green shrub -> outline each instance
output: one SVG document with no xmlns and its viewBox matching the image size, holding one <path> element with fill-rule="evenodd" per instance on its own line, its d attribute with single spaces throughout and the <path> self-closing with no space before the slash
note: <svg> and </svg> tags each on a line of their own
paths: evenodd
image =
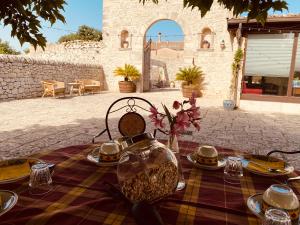
<svg viewBox="0 0 300 225">
<path fill-rule="evenodd" d="M 77 40 L 94 41 L 101 41 L 102 39 L 102 32 L 96 29 L 89 27 L 85 25 L 81 25 L 83 26 L 80 26 L 77 32 L 62 36 L 59 38 L 58 43 L 60 43 Z"/>
</svg>

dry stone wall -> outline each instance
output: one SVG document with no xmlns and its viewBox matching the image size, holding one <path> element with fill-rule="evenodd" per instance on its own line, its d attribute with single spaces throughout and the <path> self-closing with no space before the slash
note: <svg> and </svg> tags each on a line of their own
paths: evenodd
<svg viewBox="0 0 300 225">
<path fill-rule="evenodd" d="M 65 82 L 66 84 L 75 80 L 76 79 L 95 79 L 104 82 L 104 76 L 102 67 L 98 65 L 62 62 L 58 61 L 44 60 L 39 60 L 28 57 L 20 56 L 0 55 L 0 100 L 15 99 L 38 97 L 42 95 L 42 91 L 41 80 L 56 80 Z"/>
<path fill-rule="evenodd" d="M 28 55 L 32 58 L 58 61 L 76 63 L 83 63 L 101 65 L 102 57 L 103 56 L 102 52 L 106 45 L 102 42 L 86 41 L 76 40 L 78 41 L 72 41 L 64 43 L 58 44 L 51 43 L 46 46 L 45 50 L 38 48 L 35 50 L 32 46 Z"/>
</svg>

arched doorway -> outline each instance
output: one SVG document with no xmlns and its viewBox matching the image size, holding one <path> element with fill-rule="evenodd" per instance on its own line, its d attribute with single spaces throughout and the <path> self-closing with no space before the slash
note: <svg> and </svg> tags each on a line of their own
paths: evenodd
<svg viewBox="0 0 300 225">
<path fill-rule="evenodd" d="M 154 89 L 168 87 L 171 81 L 175 80 L 175 74 L 178 68 L 183 60 L 184 40 L 184 35 L 183 31 L 181 27 L 176 21 L 167 19 L 161 19 L 157 20 L 150 25 L 146 31 L 144 36 L 143 61 L 143 91 L 150 91 Z"/>
</svg>

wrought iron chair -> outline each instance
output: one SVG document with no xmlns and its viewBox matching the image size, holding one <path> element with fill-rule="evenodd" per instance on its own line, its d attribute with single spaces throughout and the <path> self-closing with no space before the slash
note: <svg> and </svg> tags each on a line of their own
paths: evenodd
<svg viewBox="0 0 300 225">
<path fill-rule="evenodd" d="M 105 129 L 95 136 L 93 138 L 92 142 L 95 143 L 95 139 L 103 134 L 107 132 L 109 139 L 112 140 L 112 137 L 110 129 L 109 118 L 112 114 L 118 112 L 122 112 L 122 115 L 118 122 L 118 129 L 120 133 L 123 137 L 126 136 L 134 136 L 145 132 L 146 128 L 146 122 L 142 115 L 137 112 L 145 112 L 150 113 L 150 109 L 153 105 L 147 100 L 139 97 L 124 97 L 117 100 L 111 104 L 107 111 L 105 121 Z M 157 129 L 154 129 L 154 137 L 156 134 Z M 146 106 L 140 106 L 144 104 Z"/>
</svg>

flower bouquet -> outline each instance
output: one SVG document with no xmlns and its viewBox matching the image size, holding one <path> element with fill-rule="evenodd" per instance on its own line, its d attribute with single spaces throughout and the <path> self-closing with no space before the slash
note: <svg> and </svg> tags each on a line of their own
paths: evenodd
<svg viewBox="0 0 300 225">
<path fill-rule="evenodd" d="M 151 122 L 155 125 L 155 127 L 165 134 L 169 135 L 169 147 L 171 147 L 174 140 L 178 136 L 185 132 L 191 125 L 195 127 L 196 130 L 200 131 L 200 109 L 196 105 L 196 99 L 194 95 L 190 99 L 182 102 L 176 101 L 173 102 L 173 109 L 178 110 L 175 115 L 171 113 L 169 109 L 163 104 L 164 113 L 160 113 L 156 107 L 151 107 L 150 110 L 151 114 L 150 115 Z M 169 124 L 168 128 L 166 125 L 165 120 L 167 120 Z M 177 149 L 173 149 L 174 151 L 179 150 Z"/>
<path fill-rule="evenodd" d="M 178 168 L 181 175 L 177 185 L 177 190 L 181 190 L 185 188 L 185 180 L 182 171 L 180 160 L 179 149 L 178 145 L 177 136 L 181 135 L 188 128 L 192 125 L 199 131 L 200 129 L 200 109 L 196 105 L 196 99 L 194 95 L 188 100 L 182 102 L 176 101 L 173 102 L 173 109 L 177 110 L 176 114 L 172 114 L 166 105 L 162 105 L 165 113 L 160 113 L 156 107 L 151 107 L 150 110 L 151 113 L 149 117 L 154 124 L 157 129 L 166 134 L 169 135 L 168 146 L 175 154 L 178 162 Z M 167 120 L 169 124 L 168 128 L 166 125 L 165 120 Z"/>
</svg>

